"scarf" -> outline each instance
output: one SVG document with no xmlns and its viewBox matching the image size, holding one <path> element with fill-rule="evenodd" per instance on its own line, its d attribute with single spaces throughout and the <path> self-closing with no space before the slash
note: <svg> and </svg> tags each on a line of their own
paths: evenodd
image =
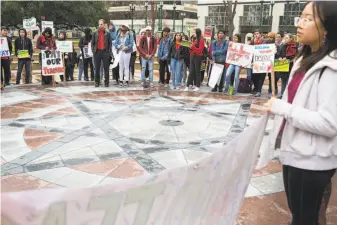
<svg viewBox="0 0 337 225">
<path fill-rule="evenodd" d="M 291 57 L 295 56 L 295 55 L 297 51 L 297 43 L 294 41 L 290 41 L 290 43 L 286 44 L 286 57 Z"/>
</svg>

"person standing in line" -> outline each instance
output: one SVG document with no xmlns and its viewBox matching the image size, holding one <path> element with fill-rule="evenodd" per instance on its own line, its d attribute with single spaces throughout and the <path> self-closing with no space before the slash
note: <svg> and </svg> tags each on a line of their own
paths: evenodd
<svg viewBox="0 0 337 225">
<path fill-rule="evenodd" d="M 130 63 L 130 74 L 132 78 L 132 80 L 134 80 L 135 70 L 135 63 L 137 54 L 137 50 L 136 35 L 134 30 L 131 30 L 131 34 L 133 37 L 134 42 L 133 45 L 133 49 L 131 54 Z"/>
<path fill-rule="evenodd" d="M 20 30 L 19 28 L 19 38 L 16 39 L 14 43 L 15 49 L 15 55 L 21 58 L 18 58 L 18 68 L 16 78 L 16 84 L 20 84 L 22 69 L 23 71 L 23 67 L 25 67 L 25 83 L 28 84 L 31 79 L 31 59 L 33 55 L 33 50 L 32 43 L 31 39 L 27 37 L 27 33 L 25 29 L 21 28 Z M 20 53 L 25 53 L 25 56 L 20 56 Z"/>
<path fill-rule="evenodd" d="M 186 83 L 187 75 L 187 68 L 189 68 L 190 56 L 189 52 L 189 48 L 184 46 L 181 47 L 189 54 L 184 54 L 184 60 L 182 66 L 181 74 L 179 82 L 180 82 L 182 87 L 184 87 Z M 188 36 L 181 33 L 182 40 L 184 41 L 188 41 Z"/>
<path fill-rule="evenodd" d="M 185 91 L 188 91 L 190 87 L 191 88 L 194 81 L 195 79 L 195 85 L 196 87 L 192 90 L 196 92 L 200 90 L 201 72 L 201 62 L 203 58 L 203 54 L 204 44 L 205 46 L 204 40 L 201 35 L 201 30 L 197 27 L 195 30 L 196 37 L 191 46 L 190 53 L 190 71 L 187 84 Z"/>
<path fill-rule="evenodd" d="M 166 87 L 168 87 L 170 79 L 170 75 L 168 57 L 168 52 L 172 42 L 170 35 L 169 37 L 170 29 L 171 28 L 165 27 L 162 32 L 162 37 L 160 41 L 158 52 L 158 56 L 159 63 L 160 83 Z M 165 77 L 165 71 L 166 73 L 166 80 Z"/>
<path fill-rule="evenodd" d="M 85 31 L 84 29 L 85 36 L 81 37 L 81 38 L 78 45 L 81 50 L 83 62 L 83 66 L 84 78 L 85 81 L 89 81 L 88 72 L 88 68 L 90 65 L 90 75 L 91 81 L 94 81 L 94 72 L 93 57 L 88 57 L 86 58 L 84 54 L 84 48 L 88 48 L 90 43 L 92 39 L 91 29 L 89 28 L 85 28 Z"/>
<path fill-rule="evenodd" d="M 120 87 L 126 86 L 127 88 L 129 85 L 130 69 L 130 65 L 131 53 L 133 52 L 133 48 L 134 42 L 133 35 L 130 34 L 128 27 L 124 24 L 121 28 L 121 33 L 116 37 L 116 41 L 114 43 L 115 48 L 119 51 L 120 56 L 119 67 L 119 75 Z M 123 79 L 125 73 L 125 81 L 123 85 L 123 81 Z"/>
<path fill-rule="evenodd" d="M 172 76 L 172 89 L 180 89 L 180 85 L 182 68 L 183 67 L 185 55 L 188 55 L 189 53 L 188 49 L 182 46 L 181 45 L 182 37 L 180 33 L 176 33 L 174 37 L 173 41 L 169 48 L 168 57 L 170 64 Z"/>
<path fill-rule="evenodd" d="M 139 51 L 142 58 L 142 63 L 141 82 L 141 86 L 143 86 L 145 81 L 145 71 L 148 64 L 150 87 L 154 87 L 153 82 L 153 68 L 154 60 L 153 58 L 156 52 L 157 48 L 157 43 L 156 39 L 152 34 L 152 28 L 149 26 L 145 28 L 146 32 L 146 36 L 141 37 L 139 44 Z"/>
<path fill-rule="evenodd" d="M 84 69 L 83 60 L 83 55 L 81 51 L 80 53 L 77 57 L 78 74 L 78 80 L 81 81 L 82 79 L 82 77 Z"/>
<path fill-rule="evenodd" d="M 11 58 L 12 50 L 12 41 L 10 37 L 8 37 L 8 28 L 4 26 L 2 26 L 1 29 L 1 36 L 6 38 L 7 40 L 10 56 L 2 57 L 1 58 L 1 77 L 2 87 L 10 85 L 11 74 L 10 67 Z M 2 71 L 3 68 L 3 73 Z"/>
<path fill-rule="evenodd" d="M 215 63 L 224 65 L 224 68 L 223 73 L 221 76 L 219 86 L 217 83 L 215 86 L 211 91 L 214 92 L 218 91 L 222 93 L 223 91 L 224 81 L 226 73 L 225 63 L 226 61 L 228 46 L 228 40 L 227 42 L 224 38 L 224 34 L 225 35 L 223 30 L 219 30 L 217 34 L 218 39 L 213 41 L 212 44 L 212 61 Z"/>
<path fill-rule="evenodd" d="M 113 80 L 113 84 L 116 85 L 120 84 L 119 83 L 119 62 L 116 67 L 112 69 Z M 120 35 L 121 31 L 121 29 L 120 27 L 117 31 L 117 35 Z M 113 42 L 112 40 L 112 46 L 114 49 L 114 43 L 116 40 L 116 38 Z M 117 57 L 114 55 L 112 55 L 112 57 Z"/>
<path fill-rule="evenodd" d="M 320 210 L 326 210 L 331 192 L 327 193 L 331 186 L 331 180 L 337 169 L 337 90 L 337 32 L 335 31 L 337 22 L 337 1 L 313 1 L 306 4 L 297 23 L 297 33 L 299 41 L 304 44 L 295 61 L 289 79 L 289 83 L 281 100 L 273 97 L 265 104 L 266 110 L 275 115 L 273 132 L 271 133 L 269 145 L 272 152 L 276 149 L 280 149 L 280 160 L 283 165 L 283 180 L 289 208 L 292 213 L 292 225 L 320 225 Z M 322 211 L 321 216 L 327 213 Z"/>
<path fill-rule="evenodd" d="M 55 40 L 52 33 L 52 29 L 49 27 L 47 27 L 37 40 L 37 45 L 36 47 L 41 50 L 49 50 L 51 51 L 56 50 L 56 45 Z M 42 85 L 50 85 L 52 82 L 52 76 L 43 76 L 42 73 L 42 56 L 40 52 L 39 57 L 39 62 L 41 66 L 41 77 L 42 77 L 41 81 Z"/>
<path fill-rule="evenodd" d="M 73 72 L 74 74 L 74 69 L 77 59 L 77 54 L 74 49 L 74 46 L 73 48 L 73 52 L 68 52 L 62 53 L 64 61 L 65 73 L 65 80 L 68 81 L 74 81 Z M 65 41 L 67 40 L 66 33 L 65 31 L 60 31 L 58 41 Z M 62 81 L 64 81 L 64 79 L 63 75 L 60 75 L 61 82 Z"/>
<path fill-rule="evenodd" d="M 93 33 L 91 44 L 93 55 L 94 53 L 95 71 L 95 87 L 99 87 L 100 83 L 100 69 L 102 60 L 103 60 L 103 64 L 105 79 L 105 87 L 109 87 L 109 59 L 111 51 L 112 42 L 111 37 L 109 30 L 105 28 L 105 20 L 100 18 L 99 22 L 99 26 L 97 31 Z"/>
</svg>

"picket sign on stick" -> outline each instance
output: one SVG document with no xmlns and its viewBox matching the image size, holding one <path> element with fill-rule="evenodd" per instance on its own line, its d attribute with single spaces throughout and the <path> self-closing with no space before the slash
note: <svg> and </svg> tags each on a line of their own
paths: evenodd
<svg viewBox="0 0 337 225">
<path fill-rule="evenodd" d="M 274 97 L 276 97 L 276 91 L 275 82 L 275 78 L 274 63 L 271 61 L 270 60 L 271 66 L 271 79 L 272 95 Z"/>
</svg>

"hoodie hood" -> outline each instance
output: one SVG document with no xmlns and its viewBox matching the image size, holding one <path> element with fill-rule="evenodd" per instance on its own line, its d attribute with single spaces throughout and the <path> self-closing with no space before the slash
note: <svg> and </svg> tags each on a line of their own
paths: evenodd
<svg viewBox="0 0 337 225">
<path fill-rule="evenodd" d="M 19 34 L 20 34 L 20 31 L 24 31 L 25 35 L 25 39 L 27 37 L 27 33 L 26 29 L 22 28 L 19 29 Z M 20 39 L 22 37 L 19 35 Z"/>
</svg>

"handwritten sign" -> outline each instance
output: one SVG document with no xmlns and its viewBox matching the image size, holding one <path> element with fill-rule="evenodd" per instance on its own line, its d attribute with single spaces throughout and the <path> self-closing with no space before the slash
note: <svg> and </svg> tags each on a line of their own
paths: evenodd
<svg viewBox="0 0 337 225">
<path fill-rule="evenodd" d="M 54 28 L 54 24 L 53 21 L 41 21 L 41 30 L 44 31 L 46 27 L 47 28 L 48 27 L 52 29 L 53 32 Z"/>
<path fill-rule="evenodd" d="M 208 38 L 208 39 L 212 37 L 212 28 L 210 27 L 206 27 L 204 32 L 204 36 L 203 34 L 204 38 Z"/>
<path fill-rule="evenodd" d="M 28 50 L 18 50 L 18 58 L 21 59 L 26 58 L 30 58 L 30 56 Z"/>
<path fill-rule="evenodd" d="M 274 63 L 274 59 L 276 51 L 276 48 L 274 44 L 265 44 L 263 45 L 255 45 L 254 47 L 253 66 L 253 73 L 268 73 L 272 71 L 272 68 Z"/>
<path fill-rule="evenodd" d="M 7 38 L 5 37 L 1 37 L 0 42 L 1 42 L 0 47 L 0 57 L 6 57 L 10 56 L 10 54 Z"/>
<path fill-rule="evenodd" d="M 73 52 L 73 45 L 72 41 L 56 41 L 56 46 L 58 51 L 65 52 Z"/>
<path fill-rule="evenodd" d="M 39 28 L 36 23 L 36 18 L 33 17 L 28 19 L 23 19 L 23 28 L 27 29 L 26 30 L 26 31 L 39 30 Z"/>
<path fill-rule="evenodd" d="M 250 180 L 263 138 L 268 117 L 264 116 L 231 141 L 219 151 L 197 162 L 181 167 L 161 172 L 157 174 L 147 175 L 129 180 L 120 180 L 108 185 L 73 189 L 60 188 L 52 189 L 43 189 L 13 193 L 1 193 L 2 206 L 2 219 L 3 225 L 81 225 L 85 224 L 90 225 L 202 225 L 232 225 L 236 223 L 236 217 Z"/>
<path fill-rule="evenodd" d="M 229 45 L 226 59 L 226 63 L 240 66 L 246 68 L 251 68 L 251 65 L 254 52 L 254 46 L 245 44 L 239 43 L 230 42 Z"/>
<path fill-rule="evenodd" d="M 58 75 L 63 75 L 64 73 L 64 69 L 62 57 L 62 53 L 59 51 L 54 51 L 44 50 L 46 51 L 41 51 L 42 57 L 42 74 L 43 76 Z"/>
<path fill-rule="evenodd" d="M 277 72 L 289 72 L 290 64 L 289 60 L 282 61 L 276 60 L 275 59 L 274 66 L 274 71 Z"/>
<path fill-rule="evenodd" d="M 186 47 L 191 48 L 192 43 L 187 41 L 181 41 L 181 46 L 182 46 Z"/>
<path fill-rule="evenodd" d="M 91 43 L 88 43 L 90 44 L 83 47 L 83 52 L 84 58 L 89 58 L 93 57 L 93 55 L 91 47 Z"/>
</svg>

